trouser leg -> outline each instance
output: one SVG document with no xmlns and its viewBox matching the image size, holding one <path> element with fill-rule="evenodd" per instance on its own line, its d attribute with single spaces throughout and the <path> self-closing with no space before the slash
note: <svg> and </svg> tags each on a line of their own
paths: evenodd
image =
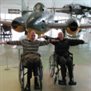
<svg viewBox="0 0 91 91">
<path fill-rule="evenodd" d="M 61 65 L 61 70 L 62 80 L 66 80 L 66 69 L 65 65 Z"/>
<path fill-rule="evenodd" d="M 73 74 L 73 63 L 68 63 L 68 65 L 66 66 L 68 66 L 69 78 L 69 85 L 74 85 L 78 84 L 74 81 Z"/>
<path fill-rule="evenodd" d="M 27 84 L 29 88 L 30 86 L 30 80 L 32 76 L 32 72 L 31 67 L 28 68 L 27 79 Z"/>
<path fill-rule="evenodd" d="M 65 80 L 66 80 L 66 61 L 64 57 L 60 57 L 59 59 L 59 63 L 61 67 L 61 71 L 62 79 Z"/>
<path fill-rule="evenodd" d="M 72 80 L 73 78 L 73 62 L 70 60 L 67 61 L 67 65 L 69 76 L 69 80 Z"/>
<path fill-rule="evenodd" d="M 39 76 L 39 68 L 43 66 L 42 65 L 41 60 L 33 64 L 33 68 L 34 76 L 34 89 L 40 89 Z"/>
<path fill-rule="evenodd" d="M 64 57 L 61 57 L 59 63 L 61 67 L 61 72 L 62 80 L 60 80 L 58 81 L 59 85 L 66 85 L 66 62 Z"/>
</svg>

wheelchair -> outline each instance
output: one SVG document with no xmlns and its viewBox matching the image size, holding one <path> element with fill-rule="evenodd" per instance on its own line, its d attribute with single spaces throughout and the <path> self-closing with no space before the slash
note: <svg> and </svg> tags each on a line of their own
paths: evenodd
<svg viewBox="0 0 91 91">
<path fill-rule="evenodd" d="M 61 66 L 56 62 L 57 58 L 57 56 L 54 52 L 49 58 L 49 71 L 50 77 L 52 77 L 54 81 L 54 84 L 56 84 L 56 81 L 57 83 L 60 78 L 61 70 Z M 69 54 L 69 55 L 73 63 L 73 55 L 70 51 Z M 73 66 L 74 69 L 74 65 L 76 64 L 71 65 Z M 67 70 L 67 74 L 68 76 L 68 72 Z"/>
<path fill-rule="evenodd" d="M 26 70 L 28 70 L 26 66 L 24 66 L 22 61 L 20 59 L 19 68 L 19 81 L 20 83 L 21 91 L 25 91 L 25 90 L 27 83 L 27 75 L 28 71 Z M 39 81 L 40 91 L 42 91 L 42 83 L 43 73 L 43 69 L 40 67 L 39 66 L 38 73 L 38 77 Z M 31 91 L 31 82 L 30 84 L 30 91 Z"/>
</svg>

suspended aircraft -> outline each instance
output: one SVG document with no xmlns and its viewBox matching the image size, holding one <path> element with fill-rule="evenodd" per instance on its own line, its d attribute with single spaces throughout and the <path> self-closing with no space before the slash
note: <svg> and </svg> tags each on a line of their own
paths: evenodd
<svg viewBox="0 0 91 91">
<path fill-rule="evenodd" d="M 53 19 L 54 15 L 51 13 L 46 11 L 45 8 L 45 6 L 41 3 L 39 2 L 34 6 L 33 11 L 31 14 L 26 14 L 28 15 L 16 18 L 12 21 L 12 27 L 15 31 L 20 32 L 27 31 L 25 30 L 30 28 L 30 24 L 31 25 L 36 27 L 36 30 L 37 34 L 41 34 L 46 32 L 50 29 L 52 28 L 56 28 L 65 29 L 67 33 L 73 36 L 78 32 L 79 28 L 81 29 L 82 28 L 91 28 L 91 24 L 87 24 L 79 25 L 77 21 L 74 19 L 73 18 L 69 19 L 64 23 L 59 23 L 54 21 Z"/>
<path fill-rule="evenodd" d="M 76 4 L 67 4 L 65 5 L 61 8 L 54 7 L 52 8 L 47 8 L 50 9 L 54 9 L 56 13 L 57 12 L 61 12 L 70 14 L 75 15 L 83 15 L 87 12 L 91 13 L 91 7 L 85 6 L 86 5 Z"/>
</svg>

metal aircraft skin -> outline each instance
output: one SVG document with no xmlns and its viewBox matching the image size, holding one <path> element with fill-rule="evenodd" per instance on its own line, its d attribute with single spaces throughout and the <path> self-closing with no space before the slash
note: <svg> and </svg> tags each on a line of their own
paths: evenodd
<svg viewBox="0 0 91 91">
<path fill-rule="evenodd" d="M 51 13 L 46 11 L 45 8 L 45 7 L 42 3 L 38 2 L 34 7 L 34 9 L 32 13 L 25 16 L 20 17 L 16 18 L 12 21 L 12 25 L 11 23 L 13 29 L 18 32 L 22 32 L 25 31 L 30 28 L 30 24 L 31 25 L 35 26 L 37 34 L 45 33 L 47 31 L 51 28 L 58 28 L 67 30 L 68 33 L 72 35 L 73 35 L 77 32 L 78 28 L 91 28 L 91 27 L 90 23 L 89 25 L 84 24 L 86 25 L 78 25 L 77 21 L 75 19 L 71 19 L 73 18 L 67 20 L 67 22 L 63 23 L 58 23 L 54 21 L 53 20 L 54 15 Z"/>
<path fill-rule="evenodd" d="M 82 15 L 86 12 L 87 12 L 91 13 L 91 7 L 85 6 L 86 5 L 76 4 L 67 4 L 65 5 L 61 8 L 54 7 L 52 8 L 47 8 L 50 9 L 54 9 L 55 12 L 61 12 L 69 14 Z"/>
</svg>

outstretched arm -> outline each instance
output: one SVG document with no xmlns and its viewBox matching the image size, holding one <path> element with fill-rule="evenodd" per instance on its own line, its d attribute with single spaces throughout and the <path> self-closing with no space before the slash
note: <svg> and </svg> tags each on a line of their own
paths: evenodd
<svg viewBox="0 0 91 91">
<path fill-rule="evenodd" d="M 41 35 L 43 36 L 39 36 L 39 38 L 44 38 L 46 40 L 52 39 L 52 37 L 45 35 Z"/>
<path fill-rule="evenodd" d="M 69 45 L 73 46 L 81 44 L 84 44 L 86 42 L 84 40 L 76 39 L 68 39 L 69 41 Z"/>
<path fill-rule="evenodd" d="M 19 41 L 1 41 L 0 44 L 4 44 L 15 45 L 21 45 L 21 42 Z"/>
<path fill-rule="evenodd" d="M 7 41 L 6 43 L 10 45 L 21 45 L 21 42 L 19 41 Z"/>
<path fill-rule="evenodd" d="M 43 38 L 46 40 L 50 41 L 50 43 L 53 43 L 59 41 L 57 38 L 53 38 L 49 36 L 44 35 Z"/>
</svg>

